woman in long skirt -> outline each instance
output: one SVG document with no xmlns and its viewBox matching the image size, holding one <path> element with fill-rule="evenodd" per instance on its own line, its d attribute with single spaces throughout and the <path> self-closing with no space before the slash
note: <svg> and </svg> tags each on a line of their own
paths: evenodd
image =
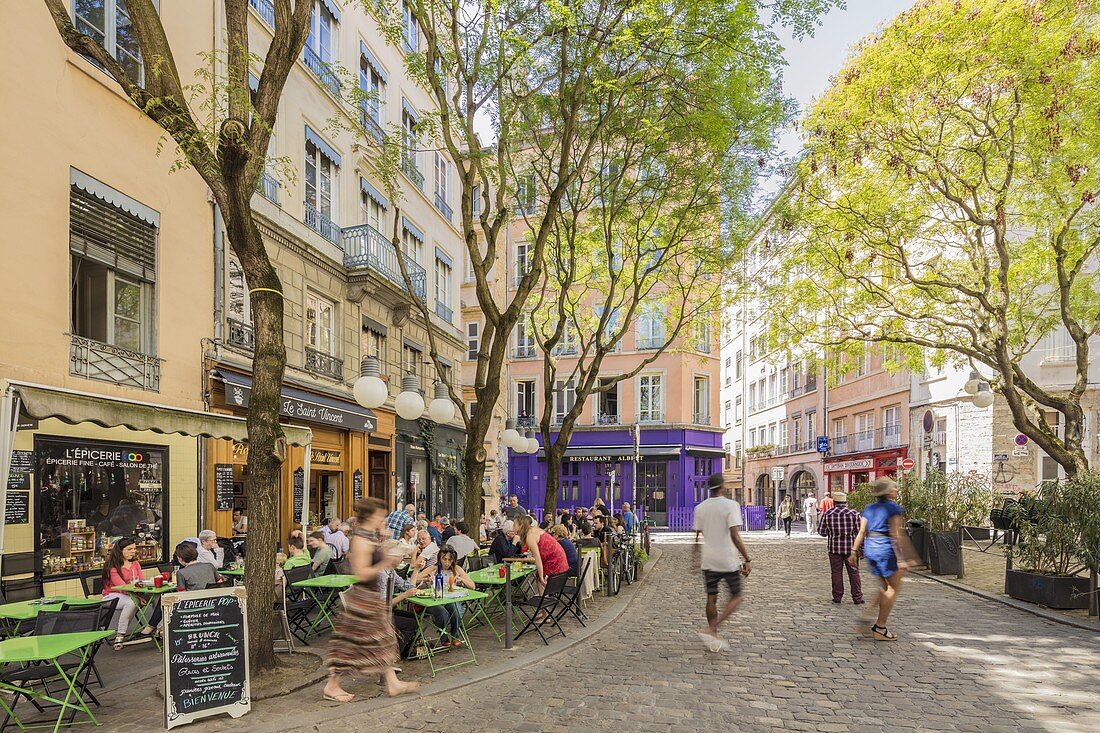
<svg viewBox="0 0 1100 733">
<path fill-rule="evenodd" d="M 389 696 L 418 691 L 420 683 L 399 681 L 394 668 L 400 658 L 390 610 L 379 587 L 383 571 L 393 568 L 401 561 L 401 553 L 385 553 L 375 539 L 385 525 L 386 507 L 380 500 L 370 497 L 356 501 L 358 526 L 353 533 L 348 554 L 352 572 L 360 580 L 344 595 L 344 608 L 338 617 L 336 627 L 328 649 L 327 662 L 329 674 L 323 693 L 325 699 L 343 703 L 349 702 L 355 697 L 341 687 L 341 674 L 346 673 L 376 674 L 384 678 Z"/>
</svg>

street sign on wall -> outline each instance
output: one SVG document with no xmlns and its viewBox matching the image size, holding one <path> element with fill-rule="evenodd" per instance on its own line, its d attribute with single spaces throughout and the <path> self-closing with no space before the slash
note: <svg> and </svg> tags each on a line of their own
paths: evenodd
<svg viewBox="0 0 1100 733">
<path fill-rule="evenodd" d="M 829 438 L 826 436 L 816 436 L 816 449 L 818 452 L 825 453 L 829 451 Z"/>
</svg>

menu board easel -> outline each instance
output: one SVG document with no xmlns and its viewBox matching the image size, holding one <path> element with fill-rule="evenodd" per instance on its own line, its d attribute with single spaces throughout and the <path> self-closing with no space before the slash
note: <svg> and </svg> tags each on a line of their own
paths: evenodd
<svg viewBox="0 0 1100 733">
<path fill-rule="evenodd" d="M 224 712 L 236 719 L 251 709 L 247 635 L 247 594 L 244 586 L 163 595 L 163 624 L 165 675 L 165 728 L 169 729 Z"/>
</svg>

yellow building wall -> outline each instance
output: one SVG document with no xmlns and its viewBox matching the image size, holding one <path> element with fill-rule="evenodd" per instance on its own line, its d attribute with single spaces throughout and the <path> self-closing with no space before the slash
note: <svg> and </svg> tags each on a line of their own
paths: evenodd
<svg viewBox="0 0 1100 733">
<path fill-rule="evenodd" d="M 34 450 L 34 435 L 98 440 L 168 447 L 168 482 L 167 503 L 168 525 L 162 543 L 171 550 L 183 537 L 194 536 L 198 530 L 198 503 L 197 442 L 195 438 L 176 435 L 168 436 L 146 431 L 132 431 L 125 428 L 102 428 L 93 424 L 69 425 L 55 419 L 42 420 L 36 431 L 21 431 L 16 435 L 15 450 Z M 33 534 L 37 508 L 33 487 L 30 508 L 30 521 L 26 524 L 6 526 L 4 546 L 6 552 L 26 552 L 36 549 Z M 44 583 L 46 595 L 83 595 L 83 590 L 78 579 Z M 156 568 L 146 573 L 150 577 Z"/>
</svg>

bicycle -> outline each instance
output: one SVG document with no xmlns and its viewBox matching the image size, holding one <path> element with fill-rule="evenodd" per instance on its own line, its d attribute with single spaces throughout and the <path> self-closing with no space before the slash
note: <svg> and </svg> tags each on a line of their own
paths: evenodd
<svg viewBox="0 0 1100 733">
<path fill-rule="evenodd" d="M 633 536 L 624 534 L 608 534 L 608 542 L 609 558 L 606 570 L 608 595 L 616 595 L 620 592 L 623 579 L 630 586 L 636 578 L 636 568 Z"/>
</svg>

